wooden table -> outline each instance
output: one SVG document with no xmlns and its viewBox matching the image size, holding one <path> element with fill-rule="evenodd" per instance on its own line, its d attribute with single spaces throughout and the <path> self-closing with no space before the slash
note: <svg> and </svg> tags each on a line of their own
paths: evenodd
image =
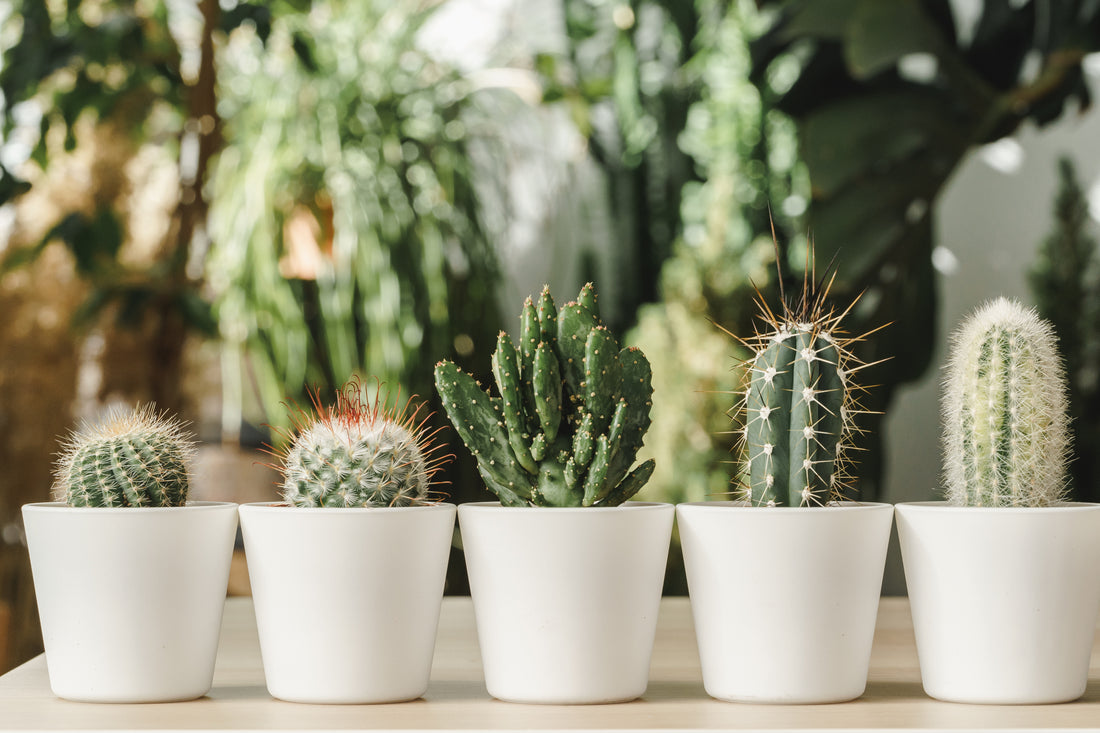
<svg viewBox="0 0 1100 733">
<path fill-rule="evenodd" d="M 67 702 L 54 697 L 49 690 L 44 659 L 41 655 L 0 678 L 0 729 L 412 729 L 614 729 L 618 730 L 845 729 L 992 729 L 1051 728 L 1100 729 L 1100 647 L 1094 647 L 1090 683 L 1084 699 L 1070 704 L 1042 706 L 972 706 L 937 702 L 926 697 L 921 688 L 907 600 L 886 597 L 881 603 L 866 694 L 856 702 L 809 706 L 767 706 L 726 703 L 711 699 L 704 693 L 688 601 L 682 597 L 663 600 L 647 695 L 637 701 L 622 704 L 585 706 L 532 706 L 493 701 L 485 692 L 469 598 L 449 598 L 444 601 L 431 684 L 425 698 L 410 703 L 360 706 L 312 706 L 275 701 L 266 692 L 250 598 L 227 600 L 213 691 L 205 698 L 192 702 L 148 705 L 102 705 Z"/>
</svg>

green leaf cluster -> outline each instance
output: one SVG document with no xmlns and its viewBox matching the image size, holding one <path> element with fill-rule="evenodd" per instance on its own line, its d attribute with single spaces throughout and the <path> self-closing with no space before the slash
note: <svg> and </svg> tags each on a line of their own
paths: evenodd
<svg viewBox="0 0 1100 733">
<path fill-rule="evenodd" d="M 1097 502 L 1100 498 L 1100 255 L 1089 214 L 1089 207 L 1072 161 L 1064 156 L 1058 163 L 1059 186 L 1053 206 L 1053 229 L 1039 247 L 1036 259 L 1029 273 L 1029 282 L 1041 316 L 1051 322 L 1058 339 L 1068 381 L 1069 410 L 1075 459 L 1069 465 L 1071 492 L 1078 501 Z"/>
<path fill-rule="evenodd" d="M 417 48 L 414 37 L 425 16 L 418 3 L 387 1 L 317 3 L 309 13 L 287 13 L 273 19 L 267 41 L 240 33 L 220 55 L 220 111 L 227 121 L 226 140 L 212 184 L 211 231 L 214 243 L 208 261 L 208 280 L 217 292 L 217 317 L 228 351 L 226 379 L 229 400 L 240 399 L 241 369 L 246 362 L 255 376 L 269 422 L 280 421 L 280 401 L 302 397 L 308 384 L 330 393 L 355 373 L 367 372 L 427 395 L 434 362 L 457 351 L 466 356 L 491 343 L 497 324 L 492 290 L 496 277 L 495 260 L 483 232 L 467 151 L 471 132 L 464 112 L 477 102 L 464 80 Z"/>
</svg>

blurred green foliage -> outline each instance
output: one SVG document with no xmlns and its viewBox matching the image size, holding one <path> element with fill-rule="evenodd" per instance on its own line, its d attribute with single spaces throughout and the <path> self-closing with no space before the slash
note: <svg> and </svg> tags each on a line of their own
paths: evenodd
<svg viewBox="0 0 1100 733">
<path fill-rule="evenodd" d="M 401 0 L 335 1 L 313 4 L 310 12 L 286 13 L 272 19 L 266 45 L 258 34 L 237 34 L 222 52 L 219 67 L 219 111 L 227 121 L 225 145 L 213 181 L 208 279 L 217 297 L 217 317 L 226 349 L 224 379 L 230 399 L 240 396 L 242 365 L 251 366 L 269 423 L 280 424 L 287 418 L 279 403 L 287 399 L 302 401 L 311 385 L 327 399 L 350 375 L 365 371 L 424 396 L 432 396 L 431 377 L 435 362 L 444 357 L 464 358 L 490 351 L 499 323 L 494 300 L 496 261 L 482 228 L 467 148 L 471 133 L 466 112 L 476 103 L 463 79 L 416 47 L 415 36 L 427 14 L 420 3 Z"/>
<path fill-rule="evenodd" d="M 0 78 L 3 106 L 0 140 L 19 145 L 15 152 L 41 173 L 77 147 L 80 121 L 112 128 L 112 134 L 129 139 L 132 152 L 145 142 L 161 145 L 175 155 L 188 111 L 188 93 L 180 72 L 180 48 L 169 30 L 169 12 L 162 2 L 49 3 L 42 0 L 21 0 L 4 21 L 3 57 Z M 0 264 L 0 274 L 34 260 L 50 242 L 61 241 L 72 253 L 77 271 L 91 287 L 88 299 L 76 316 L 78 324 L 91 323 L 107 305 L 116 304 L 118 321 L 124 325 L 138 324 L 147 308 L 165 308 L 180 314 L 195 328 L 212 335 L 214 326 L 207 303 L 200 297 L 196 286 L 183 275 L 187 251 L 174 251 L 150 268 L 123 264 L 118 255 L 126 239 L 126 186 L 112 187 L 113 198 L 104 192 L 92 192 L 93 211 L 68 211 L 34 246 L 10 250 Z M 0 163 L 0 206 L 30 191 L 32 185 Z"/>
<path fill-rule="evenodd" d="M 1100 262 L 1087 202 L 1070 158 L 1062 158 L 1058 163 L 1059 188 L 1053 206 L 1054 228 L 1041 245 L 1028 278 L 1041 315 L 1052 322 L 1057 334 L 1069 384 L 1069 402 L 1075 458 L 1069 465 L 1073 496 L 1077 501 L 1100 502 Z"/>
<path fill-rule="evenodd" d="M 669 501 L 696 501 L 727 496 L 736 470 L 730 453 L 736 438 L 728 411 L 734 405 L 742 376 L 739 364 L 748 354 L 720 328 L 741 334 L 753 331 L 755 286 L 774 297 L 776 243 L 772 241 L 768 203 L 776 202 L 774 216 L 787 252 L 807 195 L 804 167 L 798 163 L 796 138 L 791 121 L 769 109 L 769 103 L 750 82 L 748 43 L 765 21 L 750 2 L 723 3 L 697 2 L 700 20 L 694 46 L 699 49 L 681 72 L 699 88 L 699 99 L 691 105 L 679 141 L 700 180 L 685 184 L 681 207 L 682 234 L 661 271 L 661 303 L 643 306 L 629 340 L 650 356 L 654 372 L 654 421 L 645 451 L 646 457 L 657 457 L 657 471 L 646 490 L 647 497 Z"/>
<path fill-rule="evenodd" d="M 700 12 L 691 0 L 562 0 L 567 44 L 563 53 L 539 55 L 534 62 L 542 83 L 544 102 L 566 104 L 579 131 L 588 139 L 589 152 L 606 174 L 610 205 L 615 225 L 615 271 L 620 277 L 617 313 L 628 314 L 622 322 L 608 324 L 617 330 L 630 325 L 639 305 L 657 300 L 661 264 L 670 256 L 681 229 L 680 212 L 681 196 L 685 183 L 699 178 L 687 153 L 680 147 L 679 138 L 687 123 L 688 111 L 700 92 L 699 79 L 687 75 L 685 67 L 695 52 L 700 28 Z"/>
<path fill-rule="evenodd" d="M 776 17 L 772 26 L 752 44 L 753 79 L 761 89 L 776 96 L 776 107 L 797 121 L 801 157 L 805 160 L 812 187 L 809 221 L 819 262 L 837 262 L 838 276 L 834 294 L 841 302 L 865 293 L 848 326 L 858 334 L 889 322 L 893 325 L 860 344 L 856 354 L 866 363 L 891 358 L 873 373 L 880 386 L 865 401 L 869 410 L 885 411 L 897 386 L 920 377 L 929 365 L 935 340 L 936 279 L 932 263 L 935 201 L 950 175 L 971 148 L 1011 135 L 1026 120 L 1042 125 L 1057 119 L 1072 101 L 1085 108 L 1091 101 L 1080 63 L 1087 53 L 1100 49 L 1100 4 L 1086 0 L 1021 3 L 1008 0 L 984 0 L 971 36 L 958 29 L 950 0 L 764 0 L 762 8 Z M 865 496 L 877 494 L 881 459 L 881 417 L 870 416 L 863 475 Z"/>
</svg>

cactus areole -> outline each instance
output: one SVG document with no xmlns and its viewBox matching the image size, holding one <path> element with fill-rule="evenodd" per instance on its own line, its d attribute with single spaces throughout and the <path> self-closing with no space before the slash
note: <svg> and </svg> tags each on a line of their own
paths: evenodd
<svg viewBox="0 0 1100 733">
<path fill-rule="evenodd" d="M 739 402 L 731 412 L 740 429 L 737 451 L 740 455 L 736 494 L 755 506 L 817 506 L 844 499 L 851 482 L 852 440 L 860 431 L 853 418 L 863 412 L 857 398 L 865 389 L 854 383 L 854 375 L 866 365 L 860 363 L 848 348 L 855 339 L 848 339 L 840 324 L 850 307 L 839 314 L 827 304 L 829 285 L 819 288 L 807 278 L 800 301 L 793 307 L 784 301 L 782 315 L 777 315 L 758 294 L 760 317 L 765 326 L 749 339 L 736 338 L 754 354 L 743 364 L 746 382 Z"/>
<path fill-rule="evenodd" d="M 355 378 L 341 388 L 334 406 L 325 408 L 315 397 L 313 414 L 300 410 L 292 418 L 295 436 L 283 451 L 275 455 L 282 459 L 284 501 L 294 507 L 400 507 L 438 502 L 431 488 L 431 479 L 451 456 L 432 456 L 443 446 L 434 443 L 435 432 L 427 427 L 431 414 L 421 415 L 423 403 L 413 404 L 414 396 L 401 403 L 399 394 L 393 407 L 388 406 L 388 396 L 380 384 L 375 383 L 374 398 L 365 397 L 362 383 Z"/>
<path fill-rule="evenodd" d="M 1052 326 L 1033 311 L 1003 297 L 983 305 L 960 326 L 954 337 L 945 376 L 942 407 L 944 426 L 945 480 L 948 502 L 960 506 L 1048 506 L 1063 498 L 1066 487 L 1066 467 L 1069 448 L 1066 381 Z"/>
<path fill-rule="evenodd" d="M 632 498 L 653 474 L 654 460 L 633 466 L 650 421 L 652 389 L 650 363 L 637 348 L 621 348 L 613 335 L 603 326 L 597 314 L 595 293 L 590 282 L 583 288 L 577 300 L 557 309 L 547 287 L 543 289 L 537 305 L 528 297 L 522 313 L 519 346 L 501 331 L 491 363 L 499 397 L 491 394 L 451 362 L 440 362 L 435 369 L 436 386 L 452 425 L 476 459 L 483 480 L 505 506 L 575 507 L 580 506 L 616 506 Z"/>
<path fill-rule="evenodd" d="M 185 505 L 189 489 L 187 463 L 194 451 L 194 445 L 179 421 L 157 412 L 151 405 L 132 409 L 113 409 L 98 423 L 82 425 L 63 446 L 55 470 L 54 494 L 56 499 L 74 507 L 168 507 Z"/>
</svg>

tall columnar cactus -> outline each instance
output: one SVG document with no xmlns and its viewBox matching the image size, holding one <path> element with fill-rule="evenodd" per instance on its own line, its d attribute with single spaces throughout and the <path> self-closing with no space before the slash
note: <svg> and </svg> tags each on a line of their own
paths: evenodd
<svg viewBox="0 0 1100 733">
<path fill-rule="evenodd" d="M 965 321 L 954 335 L 944 383 L 943 402 L 946 495 L 950 504 L 965 506 L 1045 506 L 1061 500 L 1065 492 L 1068 443 L 1066 380 L 1052 326 L 1033 311 L 1003 297 L 983 305 Z"/>
<path fill-rule="evenodd" d="M 285 503 L 299 507 L 395 507 L 434 503 L 430 479 L 451 456 L 432 456 L 441 446 L 433 442 L 435 432 L 426 427 L 431 414 L 421 416 L 422 404 L 413 405 L 413 397 L 391 408 L 379 384 L 372 400 L 364 397 L 361 383 L 355 378 L 338 393 L 335 407 L 324 407 L 315 400 L 313 415 L 300 411 L 293 417 L 295 437 L 282 453 L 283 495 Z"/>
<path fill-rule="evenodd" d="M 157 413 L 151 405 L 135 409 L 117 409 L 110 412 L 99 423 L 83 425 L 63 446 L 55 470 L 54 494 L 56 499 L 75 507 L 151 507 L 182 506 L 186 502 L 189 489 L 187 463 L 194 451 L 194 444 L 179 421 Z"/>
<path fill-rule="evenodd" d="M 651 476 L 655 464 L 651 459 L 631 469 L 649 424 L 652 392 L 650 364 L 638 349 L 621 347 L 598 317 L 592 283 L 584 286 L 576 302 L 568 303 L 558 312 L 547 287 L 543 289 L 537 305 L 529 297 L 522 311 L 519 347 L 502 331 L 491 363 L 499 396 L 493 396 L 451 362 L 440 362 L 435 369 L 436 386 L 453 426 L 476 458 L 485 484 L 507 506 L 617 506 L 634 496 Z"/>
<path fill-rule="evenodd" d="M 860 431 L 853 418 L 862 411 L 856 397 L 865 390 L 854 383 L 854 374 L 864 367 L 847 348 L 855 339 L 848 339 L 839 325 L 847 311 L 838 314 L 827 305 L 828 287 L 818 294 L 815 286 L 807 281 L 801 300 L 794 309 L 785 302 L 782 315 L 777 315 L 759 298 L 758 302 L 766 328 L 748 339 L 738 339 L 755 354 L 745 363 L 746 384 L 734 414 L 741 427 L 739 497 L 756 506 L 813 506 L 844 498 L 850 479 L 852 440 Z"/>
</svg>

